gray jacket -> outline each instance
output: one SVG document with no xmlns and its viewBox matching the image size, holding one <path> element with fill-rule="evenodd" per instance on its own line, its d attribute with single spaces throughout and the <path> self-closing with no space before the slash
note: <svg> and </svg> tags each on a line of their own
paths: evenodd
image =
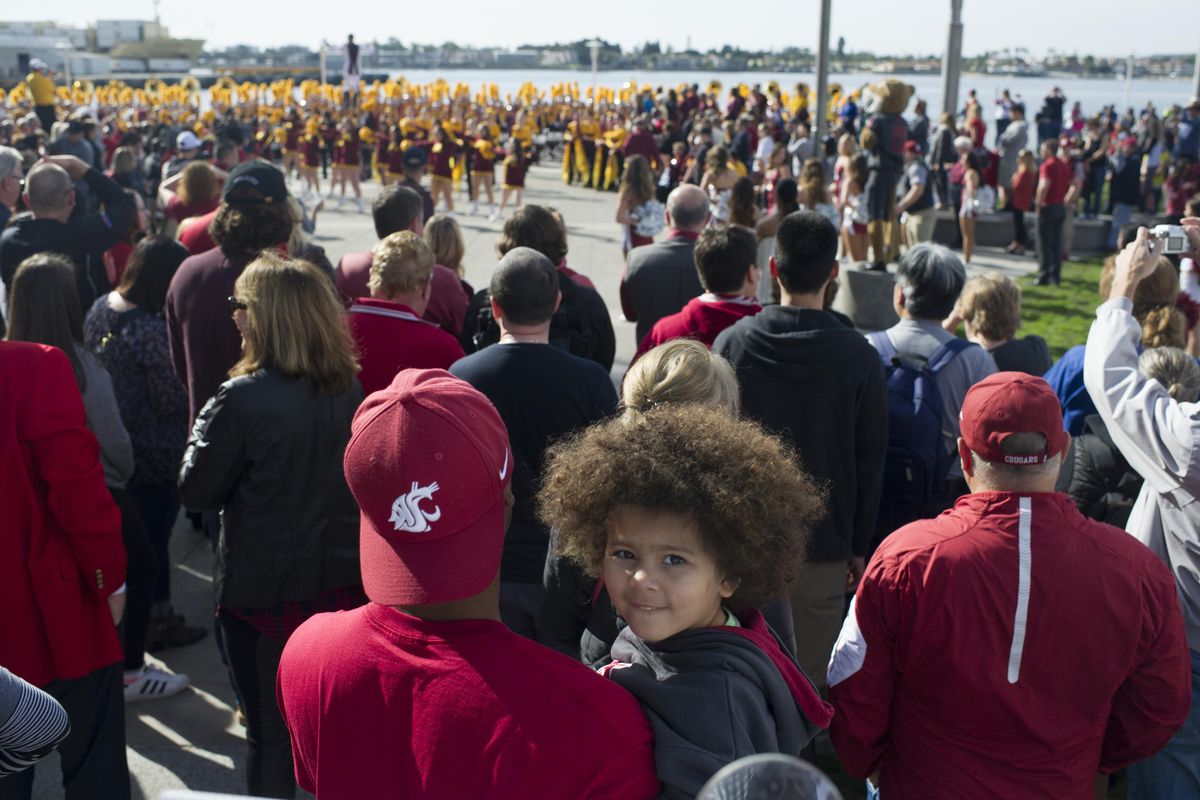
<svg viewBox="0 0 1200 800">
<path fill-rule="evenodd" d="M 124 488 L 134 471 L 134 455 L 130 437 L 122 420 L 110 375 L 96 356 L 82 346 L 76 345 L 76 353 L 82 364 L 86 382 L 86 387 L 82 394 L 88 427 L 97 438 L 100 448 L 100 455 L 106 485 L 113 488 Z"/>
<path fill-rule="evenodd" d="M 735 759 L 760 753 L 781 753 L 797 756 L 821 728 L 827 727 L 834 711 L 821 700 L 811 682 L 783 650 L 757 610 L 740 615 L 743 627 L 717 627 L 685 631 L 658 643 L 646 643 L 625 627 L 612 647 L 613 663 L 604 669 L 610 678 L 637 697 L 654 733 L 656 773 L 663 786 L 661 797 L 671 800 L 694 797 L 713 774 Z"/>
<path fill-rule="evenodd" d="M 1176 579 L 1190 650 L 1200 651 L 1200 502 L 1200 404 L 1175 402 L 1157 381 L 1142 376 L 1137 367 L 1141 327 L 1132 314 L 1132 301 L 1124 298 L 1108 301 L 1099 307 L 1087 341 L 1084 371 L 1085 385 L 1120 452 L 1145 481 L 1125 528 L 1165 562 Z"/>
<path fill-rule="evenodd" d="M 1007 189 L 1018 166 L 1018 157 L 1020 150 L 1026 147 L 1028 142 L 1028 126 L 1024 120 L 1011 122 L 1001 136 L 998 145 L 999 159 L 997 178 L 998 184 Z"/>
<path fill-rule="evenodd" d="M 621 287 L 622 306 L 626 319 L 636 322 L 636 344 L 640 343 L 659 319 L 678 312 L 692 299 L 703 293 L 694 261 L 695 237 L 670 233 L 665 241 L 636 248 L 629 252 L 627 272 Z"/>
</svg>

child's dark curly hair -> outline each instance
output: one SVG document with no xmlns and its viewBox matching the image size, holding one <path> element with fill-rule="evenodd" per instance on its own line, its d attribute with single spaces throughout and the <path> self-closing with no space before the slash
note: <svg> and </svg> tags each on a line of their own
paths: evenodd
<svg viewBox="0 0 1200 800">
<path fill-rule="evenodd" d="M 726 578 L 741 581 L 727 604 L 735 610 L 758 606 L 784 594 L 799 573 L 810 525 L 825 514 L 824 494 L 800 467 L 796 456 L 781 442 L 752 422 L 731 418 L 727 411 L 704 406 L 667 404 L 631 418 L 616 419 L 585 430 L 551 448 L 538 504 L 542 521 L 558 531 L 558 553 L 578 563 L 590 576 L 599 577 L 606 551 L 609 517 L 622 505 L 687 515 L 695 521 L 702 541 Z"/>
</svg>

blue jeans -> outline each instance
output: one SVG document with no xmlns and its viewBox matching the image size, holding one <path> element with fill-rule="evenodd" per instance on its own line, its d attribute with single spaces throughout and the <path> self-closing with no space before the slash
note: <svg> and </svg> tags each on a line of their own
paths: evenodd
<svg viewBox="0 0 1200 800">
<path fill-rule="evenodd" d="M 1192 692 L 1191 707 L 1187 718 L 1182 727 L 1159 753 L 1128 768 L 1129 781 L 1128 800 L 1193 800 L 1200 797 L 1200 653 L 1191 650 L 1192 680 Z"/>
<path fill-rule="evenodd" d="M 1121 203 L 1114 203 L 1111 229 L 1110 227 L 1108 246 L 1111 251 L 1116 249 L 1120 232 L 1123 227 L 1129 224 L 1135 206 L 1131 204 Z"/>
</svg>

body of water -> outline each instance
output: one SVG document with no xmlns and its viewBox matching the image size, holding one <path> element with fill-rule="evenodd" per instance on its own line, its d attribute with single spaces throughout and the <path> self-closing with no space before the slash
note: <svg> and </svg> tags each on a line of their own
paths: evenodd
<svg viewBox="0 0 1200 800">
<path fill-rule="evenodd" d="M 1023 99 L 1027 107 L 1027 117 L 1031 122 L 1046 95 L 1057 85 L 1068 98 L 1064 113 L 1068 113 L 1074 101 L 1080 102 L 1085 115 L 1096 114 L 1105 105 L 1116 105 L 1119 111 L 1125 110 L 1125 79 L 1026 77 L 967 74 L 960 81 L 959 104 L 962 109 L 969 90 L 974 89 L 984 109 L 984 120 L 991 125 L 994 100 L 1007 88 L 1015 99 Z M 790 93 L 798 81 L 814 86 L 815 76 L 809 73 L 750 72 L 599 71 L 596 80 L 601 86 L 618 87 L 627 82 L 668 88 L 693 83 L 706 88 L 713 79 L 721 82 L 724 96 L 730 86 L 762 84 L 775 80 Z M 452 84 L 461 82 L 476 88 L 484 84 L 497 84 L 501 95 L 514 94 L 526 81 L 545 90 L 560 82 L 578 82 L 582 91 L 591 85 L 591 72 L 585 71 L 551 70 L 484 70 L 450 69 L 446 70 L 395 70 L 390 73 L 416 83 L 429 83 L 441 78 Z M 1150 102 L 1161 112 L 1172 105 L 1188 103 L 1193 88 L 1190 79 L 1134 79 L 1130 84 L 1128 107 L 1140 109 Z M 833 73 L 829 78 L 849 90 L 886 77 L 893 77 L 915 86 L 917 98 L 926 99 L 932 119 L 936 122 L 942 103 L 940 75 L 891 75 L 863 73 Z"/>
</svg>

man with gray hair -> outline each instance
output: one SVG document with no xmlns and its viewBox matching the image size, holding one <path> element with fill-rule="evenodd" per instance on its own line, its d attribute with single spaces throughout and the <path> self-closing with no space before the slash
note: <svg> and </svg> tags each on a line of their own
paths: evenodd
<svg viewBox="0 0 1200 800">
<path fill-rule="evenodd" d="M 23 166 L 23 159 L 19 151 L 14 148 L 6 146 L 0 146 L 0 232 L 4 229 L 16 208 L 17 201 L 21 193 L 24 175 Z"/>
<path fill-rule="evenodd" d="M 112 180 L 76 156 L 46 156 L 29 171 L 25 183 L 24 202 L 33 214 L 18 220 L 0 234 L 0 278 L 8 291 L 17 267 L 24 259 L 34 254 L 51 251 L 66 254 L 74 264 L 81 308 L 88 309 L 97 297 L 110 289 L 103 259 L 104 253 L 118 241 L 132 223 L 136 210 L 134 199 Z M 97 213 L 74 215 L 76 199 L 75 183 L 83 181 L 104 207 Z"/>
<path fill-rule="evenodd" d="M 874 778 L 883 797 L 1092 797 L 1095 780 L 1157 752 L 1188 717 L 1191 666 L 1172 573 L 1147 548 L 1120 529 L 1083 517 L 1069 497 L 1053 490 L 1068 443 L 1058 398 L 1043 379 L 1012 371 L 988 377 L 966 393 L 956 454 L 970 489 L 947 513 L 910 524 L 886 538 L 874 555 L 852 602 L 827 672 L 835 712 L 829 733 L 847 774 Z M 1158 792 L 1156 798 L 1185 796 Z"/>
<path fill-rule="evenodd" d="M 965 490 L 961 469 L 950 457 L 959 434 L 959 413 L 968 388 L 997 371 L 992 355 L 977 345 L 963 342 L 942 328 L 942 321 L 950 315 L 966 281 L 965 269 L 959 257 L 942 245 L 925 243 L 912 247 L 899 261 L 893 293 L 893 307 L 901 321 L 885 331 L 870 334 L 868 338 L 891 373 L 898 359 L 906 364 L 913 362 L 936 383 L 940 405 L 944 456 L 943 469 L 949 464 L 949 474 L 939 476 L 931 499 L 937 506 L 934 513 L 946 507 Z M 889 436 L 889 471 L 896 467 L 894 452 L 914 443 L 900 440 L 908 426 L 897 425 L 894 419 Z M 903 498 L 889 495 L 889 482 L 885 481 L 883 506 L 891 508 Z M 881 523 L 898 524 L 897 520 L 888 521 L 884 514 Z"/>
<path fill-rule="evenodd" d="M 625 319 L 636 323 L 635 345 L 643 340 L 659 319 L 678 312 L 692 299 L 704 293 L 696 270 L 693 252 L 697 238 L 706 225 L 709 217 L 708 197 L 699 187 L 683 183 L 671 192 L 667 200 L 666 217 L 669 231 L 665 241 L 633 249 L 629 253 L 627 267 L 620 286 L 621 304 Z"/>
<path fill-rule="evenodd" d="M 550 323 L 562 298 L 556 266 L 548 257 L 530 247 L 516 247 L 506 252 L 493 272 L 489 288 L 492 313 L 500 329 L 500 341 L 459 360 L 449 370 L 487 396 L 499 413 L 508 430 L 512 455 L 512 487 L 515 503 L 505 540 L 500 573 L 500 615 L 511 630 L 529 638 L 546 638 L 540 623 L 543 575 L 549 543 L 549 532 L 536 515 L 536 494 L 541 481 L 545 451 L 551 443 L 614 413 L 618 397 L 605 367 L 550 344 Z"/>
</svg>

